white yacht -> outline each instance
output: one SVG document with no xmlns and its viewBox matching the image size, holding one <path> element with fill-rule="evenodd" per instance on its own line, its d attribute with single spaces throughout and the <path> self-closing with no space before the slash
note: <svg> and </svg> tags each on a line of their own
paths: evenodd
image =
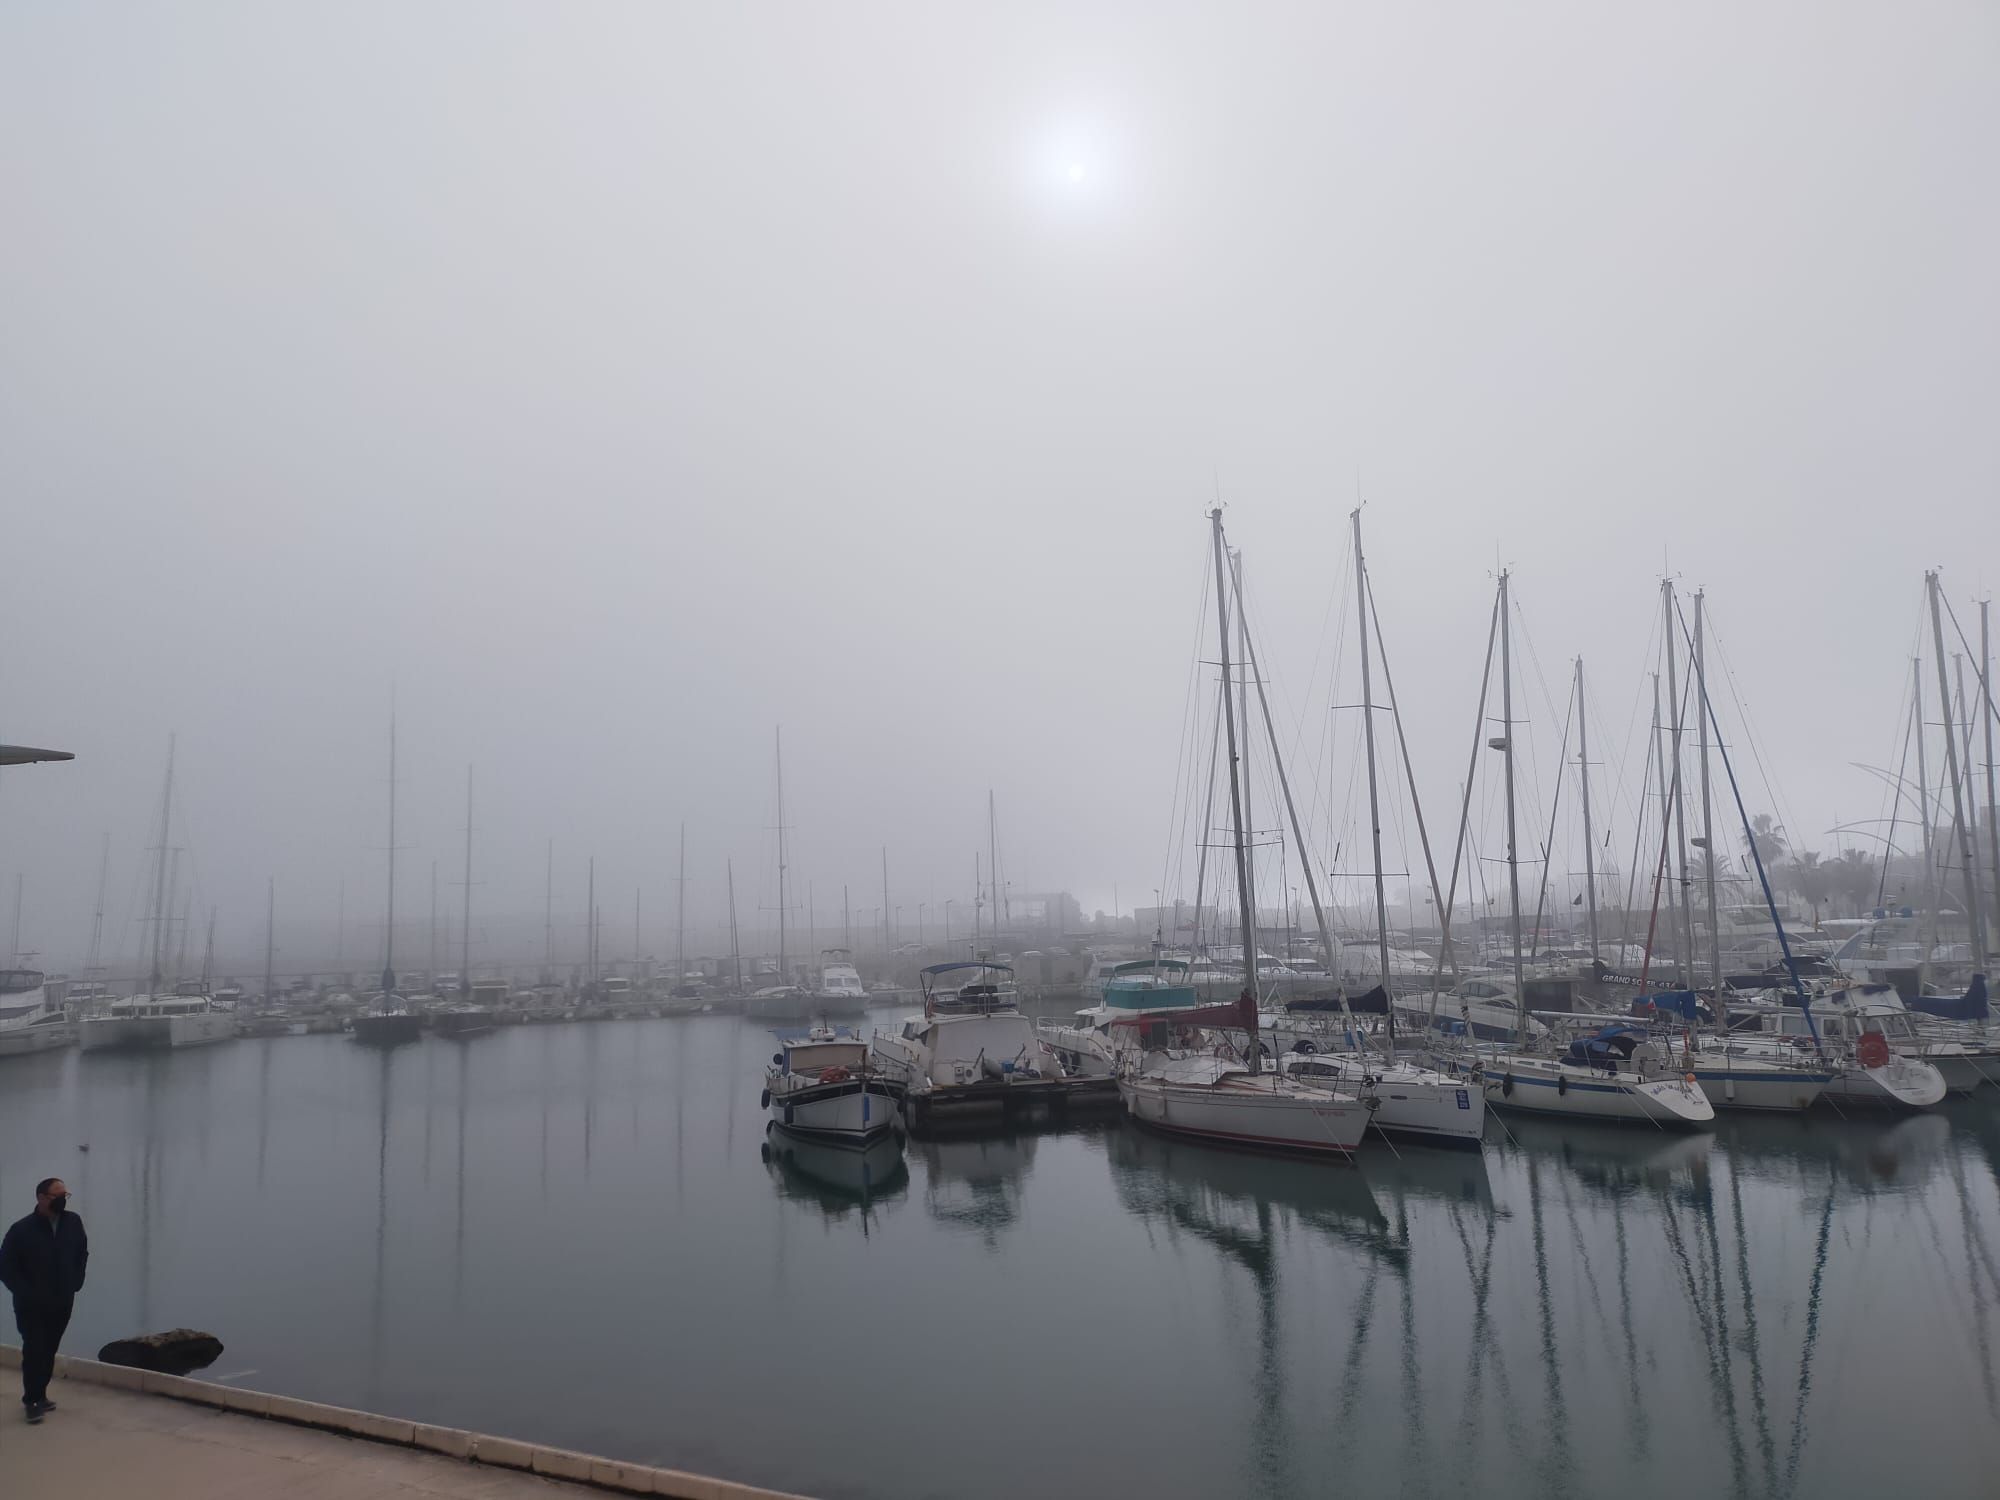
<svg viewBox="0 0 2000 1500">
<path fill-rule="evenodd" d="M 870 998 L 847 949 L 836 948 L 823 950 L 818 979 L 810 993 L 811 1010 L 816 1016 L 839 1017 L 857 1017 L 866 1013 Z"/>
<path fill-rule="evenodd" d="M 925 1002 L 923 1016 L 906 1021 L 898 1031 L 877 1030 L 870 1047 L 880 1073 L 902 1092 L 906 1117 L 914 1125 L 952 1114 L 1000 1111 L 1032 1103 L 1037 1095 L 1053 1100 L 1064 1092 L 1067 1077 L 1055 1052 L 1029 1019 L 1018 1012 L 1011 967 L 986 961 L 966 961 L 929 966 L 920 975 Z M 948 978 L 961 981 L 956 988 L 944 987 Z"/>
<path fill-rule="evenodd" d="M 144 994 L 114 1001 L 102 1015 L 88 1016 L 77 1024 L 82 1050 L 114 1048 L 177 1048 L 221 1042 L 236 1036 L 235 1012 L 217 1008 L 196 982 L 183 982 L 172 994 Z"/>
<path fill-rule="evenodd" d="M 0 970 L 0 1057 L 19 1055 L 67 1046 L 76 1040 L 76 1027 L 59 1008 L 49 1006 L 44 974 L 33 969 Z"/>
<path fill-rule="evenodd" d="M 871 1059 L 869 1045 L 854 1032 L 819 1026 L 807 1031 L 777 1031 L 780 1049 L 768 1064 L 762 1102 L 774 1124 L 787 1131 L 841 1145 L 866 1146 L 895 1128 L 900 1093 Z"/>
<path fill-rule="evenodd" d="M 1197 990 L 1189 980 L 1189 964 L 1185 960 L 1160 957 L 1107 964 L 1096 983 L 1096 1004 L 1077 1011 L 1072 1022 L 1045 1019 L 1037 1024 L 1041 1037 L 1054 1049 L 1067 1072 L 1078 1077 L 1111 1078 L 1115 1072 L 1113 1021 L 1141 1010 L 1157 1010 L 1198 1004 Z"/>
<path fill-rule="evenodd" d="M 1359 1145 L 1370 1123 L 1370 1103 L 1357 1092 L 1322 1086 L 1273 1067 L 1253 1073 L 1228 1034 L 1257 1031 L 1255 1006 L 1246 998 L 1230 1004 L 1141 1012 L 1116 1020 L 1119 1095 L 1134 1121 L 1171 1133 L 1236 1145 L 1322 1154 L 1350 1155 Z"/>
<path fill-rule="evenodd" d="M 1665 1127 L 1696 1128 L 1714 1121 L 1714 1107 L 1668 1046 L 1636 1024 L 1611 1020 L 1589 1035 L 1574 1037 L 1565 1050 L 1514 1050 L 1483 1056 L 1483 1085 L 1489 1105 L 1594 1120 L 1643 1122 Z"/>
<path fill-rule="evenodd" d="M 1531 1016 L 1522 1021 L 1514 982 L 1498 975 L 1475 974 L 1464 977 L 1448 991 L 1420 993 L 1396 998 L 1393 1003 L 1400 1030 L 1417 1035 L 1433 1029 L 1441 1036 L 1455 1036 L 1490 1041 L 1516 1041 L 1517 1029 L 1524 1029 L 1529 1044 L 1544 1043 L 1552 1036 L 1547 1024 Z"/>
<path fill-rule="evenodd" d="M 1950 1087 L 1929 1051 L 1939 1044 L 1927 1042 L 1918 1032 L 1900 996 L 1889 986 L 1861 985 L 1810 993 L 1810 1018 L 1804 1008 L 1775 991 L 1753 1012 L 1763 1034 L 1744 1037 L 1739 1045 L 1757 1045 L 1794 1056 L 1814 1049 L 1838 1066 L 1823 1096 L 1837 1103 L 1906 1109 L 1926 1109 L 1941 1103 Z"/>
</svg>

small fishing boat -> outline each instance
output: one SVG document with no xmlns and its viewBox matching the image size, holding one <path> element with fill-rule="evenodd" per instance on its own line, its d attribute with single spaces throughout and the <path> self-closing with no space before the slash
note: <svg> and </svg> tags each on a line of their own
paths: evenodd
<svg viewBox="0 0 2000 1500">
<path fill-rule="evenodd" d="M 854 1032 L 820 1025 L 807 1030 L 774 1032 L 781 1046 L 768 1065 L 761 1102 L 775 1124 L 789 1132 L 838 1144 L 865 1146 L 895 1128 L 901 1091 L 871 1058 L 869 1044 Z"/>
</svg>

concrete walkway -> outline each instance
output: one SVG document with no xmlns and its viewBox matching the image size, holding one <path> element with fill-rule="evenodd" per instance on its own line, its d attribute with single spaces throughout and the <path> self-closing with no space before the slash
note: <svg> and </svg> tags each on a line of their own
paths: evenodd
<svg viewBox="0 0 2000 1500">
<path fill-rule="evenodd" d="M 59 1379 L 51 1391 L 60 1406 L 38 1426 L 26 1425 L 13 1388 L 0 1409 L 0 1490 L 11 1496 L 147 1497 L 151 1500 L 342 1500 L 384 1496 L 388 1500 L 448 1497 L 452 1500 L 562 1500 L 605 1492 L 516 1470 L 481 1466 L 436 1454 L 145 1394 Z"/>
</svg>

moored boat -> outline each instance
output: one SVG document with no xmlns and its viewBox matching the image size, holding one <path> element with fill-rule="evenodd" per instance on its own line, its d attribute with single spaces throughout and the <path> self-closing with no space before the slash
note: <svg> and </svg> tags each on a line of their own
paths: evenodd
<svg viewBox="0 0 2000 1500">
<path fill-rule="evenodd" d="M 780 1048 L 767 1067 L 762 1102 L 774 1123 L 786 1131 L 838 1144 L 864 1146 L 896 1127 L 900 1090 L 871 1058 L 868 1043 L 851 1031 L 818 1026 L 806 1031 L 777 1031 Z"/>
</svg>

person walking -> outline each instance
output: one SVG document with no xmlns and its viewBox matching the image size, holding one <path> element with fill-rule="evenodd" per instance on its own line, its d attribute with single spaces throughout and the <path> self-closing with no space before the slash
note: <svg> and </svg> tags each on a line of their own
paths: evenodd
<svg viewBox="0 0 2000 1500">
<path fill-rule="evenodd" d="M 84 1284 L 88 1257 L 88 1238 L 81 1220 L 69 1207 L 71 1195 L 61 1178 L 48 1178 L 37 1184 L 35 1210 L 12 1225 L 0 1242 L 0 1281 L 12 1296 L 15 1321 L 22 1339 L 23 1404 L 29 1424 L 38 1424 L 56 1405 L 46 1396 L 56 1353 L 72 1312 L 74 1297 Z"/>
</svg>

